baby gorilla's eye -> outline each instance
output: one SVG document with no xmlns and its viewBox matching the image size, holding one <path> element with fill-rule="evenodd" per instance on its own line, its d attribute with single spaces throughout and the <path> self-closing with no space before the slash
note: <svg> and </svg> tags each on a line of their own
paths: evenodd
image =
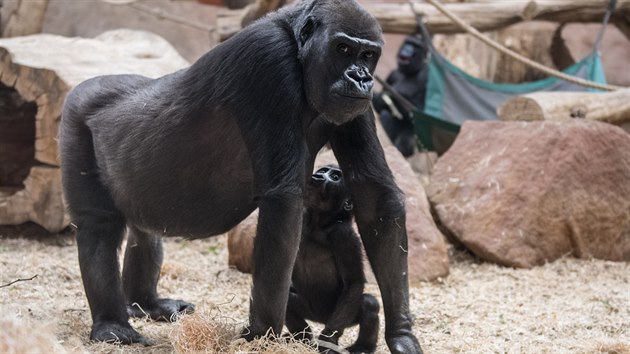
<svg viewBox="0 0 630 354">
<path fill-rule="evenodd" d="M 337 173 L 332 173 L 330 176 L 331 180 L 336 181 L 337 181 L 342 177 Z"/>
</svg>

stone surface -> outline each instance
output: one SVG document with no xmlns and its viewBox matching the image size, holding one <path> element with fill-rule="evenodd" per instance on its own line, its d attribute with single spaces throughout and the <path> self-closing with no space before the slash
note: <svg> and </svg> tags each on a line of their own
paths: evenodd
<svg viewBox="0 0 630 354">
<path fill-rule="evenodd" d="M 253 267 L 252 257 L 257 226 L 258 214 L 258 208 L 253 213 L 228 232 L 228 264 L 245 273 L 252 273 Z"/>
<path fill-rule="evenodd" d="M 384 147 L 387 160 L 398 186 L 402 189 L 406 197 L 406 208 L 407 216 L 406 223 L 409 249 L 408 258 L 410 283 L 433 280 L 448 275 L 449 264 L 446 241 L 444 236 L 438 229 L 431 214 L 429 202 L 423 186 L 409 164 L 393 145 L 388 145 Z"/>
<path fill-rule="evenodd" d="M 630 135 L 618 127 L 600 122 L 574 120 L 569 122 L 466 122 L 453 146 L 438 160 L 427 192 L 442 224 L 452 232 L 455 237 L 481 258 L 508 266 L 531 267 L 568 255 L 584 258 L 595 258 L 619 261 L 630 260 Z"/>
<path fill-rule="evenodd" d="M 409 279 L 411 284 L 421 281 L 427 281 L 446 276 L 448 272 L 449 264 L 446 243 L 444 238 L 433 221 L 424 189 L 408 163 L 396 149 L 388 141 L 384 147 L 388 163 L 400 188 L 406 193 L 408 249 Z M 228 233 L 229 264 L 244 272 L 251 272 L 251 258 L 255 234 L 257 215 L 253 214 Z M 326 164 L 337 163 L 331 150 L 325 150 L 317 156 L 315 168 Z M 373 277 L 368 270 L 367 279 L 373 282 Z"/>
</svg>

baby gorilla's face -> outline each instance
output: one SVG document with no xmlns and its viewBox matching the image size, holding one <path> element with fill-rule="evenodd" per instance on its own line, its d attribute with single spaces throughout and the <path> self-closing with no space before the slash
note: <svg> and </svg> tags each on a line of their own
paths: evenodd
<svg viewBox="0 0 630 354">
<path fill-rule="evenodd" d="M 343 210 L 350 211 L 352 207 L 349 194 L 344 182 L 341 170 L 337 167 L 332 165 L 328 165 L 317 170 L 312 176 L 306 187 L 306 194 L 305 203 L 306 207 L 321 212 L 334 212 Z"/>
</svg>

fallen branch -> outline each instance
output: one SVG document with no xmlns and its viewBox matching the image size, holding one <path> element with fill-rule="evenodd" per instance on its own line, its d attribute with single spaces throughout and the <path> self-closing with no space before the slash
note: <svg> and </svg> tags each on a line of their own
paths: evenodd
<svg viewBox="0 0 630 354">
<path fill-rule="evenodd" d="M 38 277 L 38 273 L 30 278 L 26 278 L 24 279 L 20 278 L 11 282 L 6 284 L 0 285 L 0 288 L 2 288 L 10 286 L 18 282 L 29 281 L 30 281 Z"/>
</svg>

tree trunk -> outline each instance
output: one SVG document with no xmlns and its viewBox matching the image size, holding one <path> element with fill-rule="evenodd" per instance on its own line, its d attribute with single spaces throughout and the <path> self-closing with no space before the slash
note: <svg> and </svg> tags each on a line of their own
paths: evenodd
<svg viewBox="0 0 630 354">
<path fill-rule="evenodd" d="M 53 233 L 67 226 L 69 221 L 62 202 L 57 143 L 56 139 L 64 100 L 70 89 L 86 79 L 99 75 L 131 73 L 153 77 L 157 77 L 189 65 L 164 39 L 152 34 L 127 30 L 106 32 L 94 39 L 68 38 L 45 34 L 23 37 L 0 39 L 0 225 L 14 225 L 30 221 L 37 223 Z"/>
<path fill-rule="evenodd" d="M 4 0 L 0 9 L 0 37 L 10 37 L 21 36 L 39 33 L 41 32 L 44 16 L 47 6 L 48 0 Z"/>
<path fill-rule="evenodd" d="M 511 121 L 520 120 L 524 121 L 543 120 L 565 120 L 576 118 L 605 121 L 613 124 L 620 125 L 626 122 L 630 122 L 630 88 L 606 93 L 558 92 L 539 92 L 512 98 L 498 108 L 498 114 L 501 120 Z"/>
<path fill-rule="evenodd" d="M 242 27 L 244 27 L 261 17 L 268 13 L 277 9 L 283 6 L 287 3 L 287 0 L 258 0 L 250 5 L 248 5 L 244 16 L 242 20 Z"/>
</svg>

